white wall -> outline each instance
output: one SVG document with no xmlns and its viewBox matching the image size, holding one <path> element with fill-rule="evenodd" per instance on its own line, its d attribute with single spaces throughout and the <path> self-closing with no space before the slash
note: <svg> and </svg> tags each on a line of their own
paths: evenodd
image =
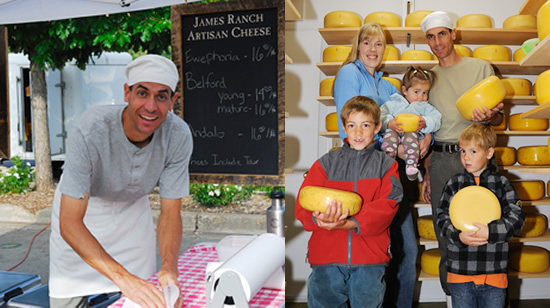
<svg viewBox="0 0 550 308">
<path fill-rule="evenodd" d="M 318 136 L 318 131 L 324 131 L 324 119 L 328 112 L 335 111 L 334 107 L 327 107 L 316 101 L 319 91 L 319 82 L 327 77 L 317 68 L 316 63 L 322 62 L 322 50 L 328 47 L 317 30 L 323 27 L 323 18 L 327 13 L 337 10 L 347 10 L 357 13 L 363 18 L 371 12 L 388 11 L 400 15 L 403 23 L 406 16 L 406 0 L 367 1 L 345 0 L 292 0 L 302 15 L 302 19 L 295 22 L 286 22 L 285 41 L 286 52 L 293 60 L 293 64 L 286 64 L 286 110 L 290 116 L 286 120 L 286 132 L 285 167 L 295 172 L 286 174 L 286 224 L 288 228 L 286 235 L 286 245 L 287 301 L 306 302 L 306 283 L 310 270 L 306 258 L 307 242 L 310 234 L 303 231 L 301 224 L 294 219 L 295 198 L 303 179 L 303 174 L 315 160 L 328 151 L 333 145 L 333 139 Z M 507 17 L 517 14 L 523 3 L 519 0 L 493 0 L 477 1 L 473 0 L 455 1 L 417 0 L 411 2 L 413 10 L 443 10 L 449 12 L 455 22 L 460 16 L 476 13 L 485 14 L 493 18 L 493 27 L 502 29 L 502 23 Z M 523 299 L 534 298 L 549 298 L 550 279 L 539 279 L 511 280 L 510 285 L 512 295 Z M 443 293 L 437 281 L 418 283 L 419 293 L 418 301 L 444 301 Z M 527 145 L 546 145 L 549 139 L 545 137 L 522 137 L 509 137 L 507 145 L 517 147 Z M 511 172 L 516 176 L 523 179 L 541 179 L 548 182 L 550 176 L 537 174 L 522 174 Z M 512 113 L 523 112 L 534 106 L 517 106 L 512 108 Z M 429 50 L 427 44 L 411 45 L 408 49 L 420 49 Z M 550 216 L 550 206 L 539 206 L 540 211 Z M 500 76 L 526 78 L 534 82 L 537 76 Z M 429 209 L 418 209 L 418 215 L 431 214 Z M 534 245 L 538 245 L 550 248 L 549 243 L 529 243 Z M 406 45 L 395 45 L 402 52 L 407 50 Z M 519 46 L 510 46 L 513 53 Z M 478 45 L 466 45 L 474 50 Z M 392 76 L 401 79 L 401 75 Z"/>
</svg>

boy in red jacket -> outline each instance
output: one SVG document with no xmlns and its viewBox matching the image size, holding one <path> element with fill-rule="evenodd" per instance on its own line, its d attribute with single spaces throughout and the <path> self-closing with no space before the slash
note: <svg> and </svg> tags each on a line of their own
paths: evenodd
<svg viewBox="0 0 550 308">
<path fill-rule="evenodd" d="M 375 102 L 365 96 L 356 96 L 349 100 L 341 110 L 341 118 L 347 137 L 342 148 L 328 153 L 315 162 L 308 172 L 301 188 L 308 186 L 320 186 L 354 192 L 360 195 L 363 201 L 361 210 L 355 216 L 349 216 L 349 210 L 342 212 L 341 202 L 333 199 L 324 213 L 310 211 L 303 208 L 297 199 L 295 214 L 306 230 L 312 232 L 308 247 L 308 260 L 312 268 L 308 281 L 308 307 L 313 308 L 324 307 L 328 308 L 345 307 L 381 307 L 385 293 L 384 271 L 390 260 L 389 245 L 389 227 L 401 201 L 403 194 L 399 178 L 397 162 L 382 152 L 375 149 L 374 138 L 381 128 L 380 109 Z"/>
</svg>

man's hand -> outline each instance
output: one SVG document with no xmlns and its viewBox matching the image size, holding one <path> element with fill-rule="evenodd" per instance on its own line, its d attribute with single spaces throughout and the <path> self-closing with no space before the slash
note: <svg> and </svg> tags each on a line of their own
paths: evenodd
<svg viewBox="0 0 550 308">
<path fill-rule="evenodd" d="M 177 279 L 177 274 L 161 268 L 161 269 L 158 273 L 158 280 L 161 286 L 162 290 L 164 290 L 167 286 L 172 285 L 176 285 L 178 288 L 178 296 L 179 296 L 175 306 L 173 307 L 182 307 L 183 305 L 183 297 L 181 296 L 182 292 L 181 291 L 181 287 L 178 282 Z"/>
<path fill-rule="evenodd" d="M 496 117 L 500 117 L 499 112 L 502 109 L 504 105 L 502 102 L 498 104 L 494 108 L 490 109 L 484 107 L 483 106 L 481 111 L 479 108 L 474 109 L 472 113 L 472 121 L 480 122 L 482 121 L 486 121 L 491 123 L 492 124 L 493 120 L 496 120 L 495 116 Z M 498 123 L 494 123 L 494 125 L 496 125 L 500 124 L 500 122 Z"/>
<path fill-rule="evenodd" d="M 127 297 L 133 302 L 139 305 L 144 308 L 165 308 L 166 304 L 163 293 L 151 282 L 146 281 L 136 276 L 131 275 L 125 277 L 117 283 L 123 295 Z"/>
<path fill-rule="evenodd" d="M 431 133 L 427 134 L 425 134 L 423 139 L 419 141 L 419 154 L 421 159 L 425 157 L 428 152 L 431 145 L 432 139 L 433 137 Z"/>
</svg>

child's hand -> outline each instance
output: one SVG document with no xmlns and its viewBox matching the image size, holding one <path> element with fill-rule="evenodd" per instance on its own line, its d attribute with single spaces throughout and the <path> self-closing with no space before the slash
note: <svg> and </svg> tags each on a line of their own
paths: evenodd
<svg viewBox="0 0 550 308">
<path fill-rule="evenodd" d="M 417 131 L 419 131 L 424 128 L 426 127 L 426 123 L 424 118 L 421 116 L 419 116 L 419 120 L 417 128 Z"/>
<path fill-rule="evenodd" d="M 349 208 L 342 214 L 342 203 L 336 200 L 332 200 L 327 207 L 325 214 L 318 211 L 313 212 L 313 215 L 319 227 L 329 230 L 341 229 L 346 222 L 349 215 Z"/>
<path fill-rule="evenodd" d="M 403 123 L 399 122 L 399 123 L 395 120 L 396 118 L 394 117 L 389 123 L 388 121 L 387 127 L 394 131 L 398 133 L 403 133 L 403 129 L 402 127 Z"/>
<path fill-rule="evenodd" d="M 461 242 L 469 246 L 480 246 L 484 245 L 488 243 L 488 227 L 484 225 L 476 223 L 474 223 L 474 227 L 475 225 L 479 230 L 475 231 L 465 232 L 461 232 L 459 235 Z"/>
</svg>

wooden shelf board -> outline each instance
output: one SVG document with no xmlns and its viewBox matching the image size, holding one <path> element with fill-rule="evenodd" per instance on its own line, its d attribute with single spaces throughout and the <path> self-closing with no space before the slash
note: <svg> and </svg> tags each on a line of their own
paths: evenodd
<svg viewBox="0 0 550 308">
<path fill-rule="evenodd" d="M 318 96 L 316 100 L 323 104 L 327 106 L 335 106 L 335 102 L 333 96 Z"/>
<path fill-rule="evenodd" d="M 529 166 L 517 165 L 514 165 L 510 166 L 499 166 L 499 170 L 516 170 L 520 172 L 521 173 L 531 173 L 546 174 L 550 174 L 550 166 L 546 165 L 547 166 Z"/>
<path fill-rule="evenodd" d="M 537 105 L 536 101 L 535 100 L 535 96 L 506 96 L 504 100 L 505 103 L 513 105 Z M 333 96 L 318 96 L 316 100 L 327 106 L 335 106 L 335 104 Z"/>
<path fill-rule="evenodd" d="M 543 41 L 538 44 L 535 48 L 520 61 L 520 66 L 542 66 L 548 68 L 550 65 L 550 36 L 547 36 Z M 537 38 L 537 35 L 533 36 Z"/>
<path fill-rule="evenodd" d="M 285 0 L 285 20 L 288 21 L 294 21 L 299 20 L 302 18 L 300 13 L 296 8 L 293 3 L 292 0 Z"/>
<path fill-rule="evenodd" d="M 512 131 L 506 130 L 508 131 L 495 131 L 497 135 L 520 136 L 550 136 L 550 131 Z"/>
<path fill-rule="evenodd" d="M 339 134 L 336 130 L 336 132 L 319 132 L 318 134 L 321 136 L 332 138 L 339 138 Z"/>
<path fill-rule="evenodd" d="M 544 198 L 537 200 L 527 201 L 529 200 L 522 200 L 522 206 L 529 206 L 527 207 L 536 206 L 546 206 L 550 205 L 550 198 L 548 197 L 544 197 Z M 416 208 L 431 208 L 431 204 L 423 202 L 424 201 L 419 201 L 415 203 L 414 203 L 413 207 Z M 500 169 L 503 166 L 499 166 Z M 408 202 L 411 203 L 413 202 Z"/>
<path fill-rule="evenodd" d="M 525 118 L 550 118 L 550 102 L 547 102 L 543 104 L 528 111 L 521 114 L 520 118 L 524 119 Z"/>
<path fill-rule="evenodd" d="M 514 270 L 510 269 L 508 274 L 509 278 L 525 279 L 528 278 L 550 278 L 550 268 L 546 270 L 546 271 L 538 273 L 532 273 L 518 272 Z M 421 270 L 420 271 L 418 281 L 438 281 L 439 277 L 427 273 Z"/>
<path fill-rule="evenodd" d="M 293 61 L 285 52 L 285 64 L 292 64 L 293 62 Z"/>
<path fill-rule="evenodd" d="M 520 9 L 518 13 L 519 14 L 523 14 L 534 15 L 536 16 L 539 9 L 547 0 L 526 0 Z"/>
</svg>

